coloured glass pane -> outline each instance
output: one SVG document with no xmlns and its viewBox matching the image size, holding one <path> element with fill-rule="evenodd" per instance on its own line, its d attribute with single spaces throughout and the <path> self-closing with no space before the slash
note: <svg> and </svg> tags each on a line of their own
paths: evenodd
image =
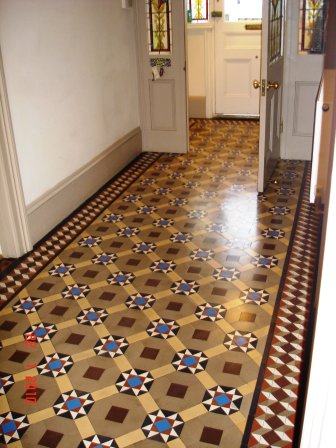
<svg viewBox="0 0 336 448">
<path fill-rule="evenodd" d="M 148 31 L 149 53 L 171 53 L 172 47 L 171 18 L 171 0 L 147 0 L 147 23 Z"/>
<path fill-rule="evenodd" d="M 270 4 L 269 6 L 270 10 L 269 15 L 269 46 L 270 62 L 277 60 L 282 54 L 282 43 L 283 35 L 282 37 L 283 23 L 283 0 L 270 0 Z"/>
<path fill-rule="evenodd" d="M 208 21 L 209 19 L 209 11 L 208 0 L 189 0 L 189 4 L 188 7 L 189 11 L 191 11 L 192 22 L 201 22 Z"/>
<path fill-rule="evenodd" d="M 301 0 L 300 9 L 299 45 L 299 50 L 318 54 L 323 53 L 324 47 L 324 42 L 327 2 L 323 0 Z"/>
</svg>

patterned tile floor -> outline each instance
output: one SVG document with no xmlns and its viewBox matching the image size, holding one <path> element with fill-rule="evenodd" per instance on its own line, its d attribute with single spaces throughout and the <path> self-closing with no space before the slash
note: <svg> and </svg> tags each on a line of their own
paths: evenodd
<svg viewBox="0 0 336 448">
<path fill-rule="evenodd" d="M 187 155 L 144 155 L 75 214 L 1 282 L 0 336 L 2 340 L 0 390 L 0 446 L 23 447 L 184 447 L 291 446 L 299 376 L 298 367 L 290 367 L 292 361 L 300 364 L 311 283 L 309 269 L 304 267 L 306 253 L 288 257 L 296 247 L 293 230 L 309 219 L 303 207 L 307 170 L 305 162 L 280 162 L 271 184 L 263 196 L 256 193 L 258 123 L 215 120 L 191 121 L 191 152 Z M 308 291 L 304 301 L 294 291 L 298 276 L 307 279 Z M 319 223 L 315 220 L 311 226 L 313 243 L 307 266 L 317 250 L 316 239 Z M 265 395 L 254 393 L 264 379 L 263 389 L 276 387 Z M 277 366 L 277 341 L 281 342 L 282 367 Z M 297 388 L 283 397 L 278 390 L 288 390 L 289 382 Z M 291 319 L 290 312 L 296 316 L 304 315 L 298 325 Z M 304 217 L 299 221 L 298 202 Z M 273 373 L 278 383 L 268 380 Z M 298 235 L 299 253 L 303 243 Z M 282 315 L 282 300 L 287 311 Z"/>
</svg>

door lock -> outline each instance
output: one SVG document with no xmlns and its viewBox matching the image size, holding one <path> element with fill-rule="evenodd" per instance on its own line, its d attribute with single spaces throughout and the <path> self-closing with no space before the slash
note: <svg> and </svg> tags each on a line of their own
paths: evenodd
<svg viewBox="0 0 336 448">
<path fill-rule="evenodd" d="M 254 80 L 253 83 L 253 87 L 256 89 L 260 88 L 260 81 L 256 80 Z"/>
<path fill-rule="evenodd" d="M 267 85 L 267 90 L 271 89 L 269 88 L 274 88 L 275 90 L 279 89 L 279 85 L 280 86 L 278 82 L 274 81 L 276 82 L 268 82 Z"/>
<path fill-rule="evenodd" d="M 266 84 L 264 79 L 260 80 L 262 81 L 256 80 L 254 80 L 252 84 L 255 89 L 261 88 L 261 95 L 264 96 L 265 96 L 265 84 Z"/>
</svg>

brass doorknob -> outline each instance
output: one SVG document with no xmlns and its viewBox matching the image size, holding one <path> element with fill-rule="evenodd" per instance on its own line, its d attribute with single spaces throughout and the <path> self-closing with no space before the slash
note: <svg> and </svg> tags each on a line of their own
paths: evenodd
<svg viewBox="0 0 336 448">
<path fill-rule="evenodd" d="M 254 80 L 253 83 L 253 87 L 256 89 L 260 88 L 260 81 L 256 80 Z"/>
<path fill-rule="evenodd" d="M 268 82 L 267 85 L 267 89 L 274 88 L 275 90 L 279 89 L 279 85 L 280 86 L 278 82 Z"/>
</svg>

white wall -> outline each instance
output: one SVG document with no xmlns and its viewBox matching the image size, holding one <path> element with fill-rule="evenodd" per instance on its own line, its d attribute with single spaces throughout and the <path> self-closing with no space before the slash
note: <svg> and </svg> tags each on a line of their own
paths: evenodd
<svg viewBox="0 0 336 448">
<path fill-rule="evenodd" d="M 122 9 L 120 0 L 0 0 L 0 39 L 9 99 L 26 204 L 29 204 L 95 157 L 121 137 L 139 125 L 135 43 L 133 31 L 133 9 Z"/>
</svg>

